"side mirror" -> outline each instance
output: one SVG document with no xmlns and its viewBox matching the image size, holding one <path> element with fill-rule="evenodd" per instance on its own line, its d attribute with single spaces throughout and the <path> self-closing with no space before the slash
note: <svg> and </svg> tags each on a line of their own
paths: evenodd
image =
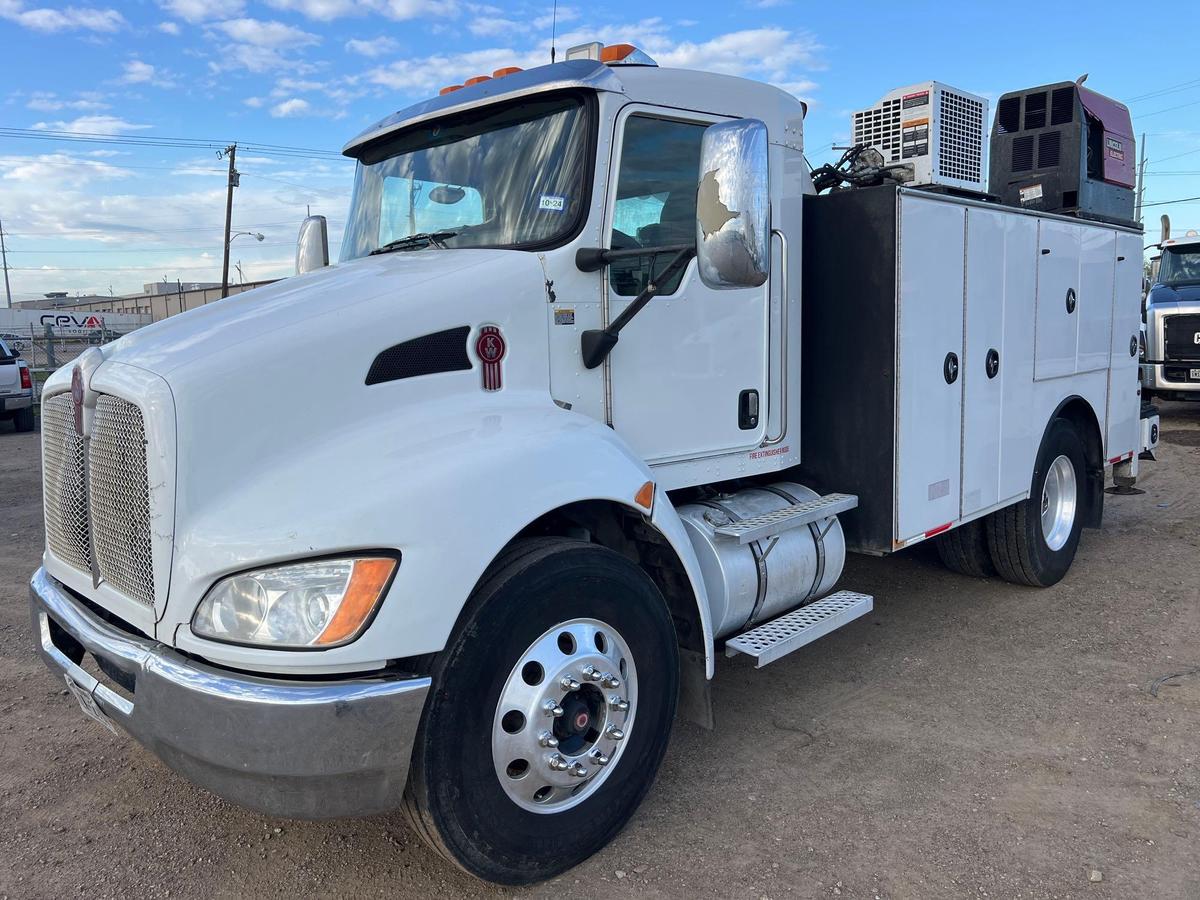
<svg viewBox="0 0 1200 900">
<path fill-rule="evenodd" d="M 716 289 L 757 287 L 766 282 L 770 268 L 770 219 L 767 128 L 761 120 L 740 119 L 709 126 L 703 134 L 697 200 L 696 245 L 700 277 L 706 286 Z"/>
<path fill-rule="evenodd" d="M 303 274 L 329 265 L 328 235 L 326 217 L 319 216 L 308 216 L 301 225 L 297 241 L 295 265 L 297 274 Z"/>
</svg>

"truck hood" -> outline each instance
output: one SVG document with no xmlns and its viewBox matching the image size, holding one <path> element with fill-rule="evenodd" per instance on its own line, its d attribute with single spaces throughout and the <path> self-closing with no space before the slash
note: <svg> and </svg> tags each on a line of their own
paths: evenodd
<svg viewBox="0 0 1200 900">
<path fill-rule="evenodd" d="M 1200 303 L 1200 284 L 1189 284 L 1174 286 L 1159 283 L 1154 285 L 1149 293 L 1148 302 L 1155 305 L 1178 304 L 1191 304 Z"/>
<path fill-rule="evenodd" d="M 250 361 L 269 345 L 306 333 L 322 333 L 330 344 L 353 322 L 358 327 L 373 319 L 372 332 L 401 339 L 421 335 L 438 320 L 462 324 L 464 293 L 473 295 L 481 284 L 495 283 L 486 271 L 513 266 L 514 256 L 527 262 L 529 290 L 538 291 L 541 283 L 536 262 L 531 255 L 499 250 L 448 250 L 426 249 L 368 257 L 293 277 L 212 303 L 138 330 L 103 348 L 104 358 L 130 364 L 167 376 L 186 367 L 205 364 L 228 351 L 236 351 Z"/>
</svg>

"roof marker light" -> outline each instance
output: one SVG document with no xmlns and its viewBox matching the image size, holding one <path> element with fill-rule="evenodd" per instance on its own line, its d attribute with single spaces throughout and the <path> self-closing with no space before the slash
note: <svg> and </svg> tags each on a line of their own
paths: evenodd
<svg viewBox="0 0 1200 900">
<path fill-rule="evenodd" d="M 491 80 L 491 76 L 485 75 L 478 75 L 471 78 L 466 79 L 463 84 L 464 87 L 468 87 L 486 81 Z"/>
<path fill-rule="evenodd" d="M 492 73 L 492 78 L 499 78 L 524 71 L 519 67 L 511 66 L 497 69 Z"/>
<path fill-rule="evenodd" d="M 459 84 L 443 87 L 439 92 L 439 96 L 447 94 L 461 89 L 464 85 Z"/>
</svg>

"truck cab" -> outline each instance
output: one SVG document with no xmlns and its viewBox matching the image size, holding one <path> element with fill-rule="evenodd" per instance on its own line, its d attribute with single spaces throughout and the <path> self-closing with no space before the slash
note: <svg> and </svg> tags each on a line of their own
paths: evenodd
<svg viewBox="0 0 1200 900">
<path fill-rule="evenodd" d="M 1200 399 L 1200 234 L 1190 232 L 1179 238 L 1165 238 L 1158 246 L 1161 255 L 1146 299 L 1145 312 L 1145 356 L 1142 373 L 1144 391 L 1150 395 L 1171 399 Z"/>
<path fill-rule="evenodd" d="M 344 146 L 358 164 L 340 261 L 330 267 L 322 221 L 304 223 L 294 277 L 143 328 L 53 374 L 42 393 L 46 551 L 31 584 L 34 635 L 43 657 L 95 720 L 138 738 L 175 770 L 220 795 L 279 816 L 361 815 L 404 808 L 420 834 L 451 862 L 488 881 L 523 884 L 558 874 L 602 847 L 632 816 L 663 759 L 675 713 L 712 725 L 708 685 L 720 651 L 766 664 L 871 611 L 873 597 L 837 588 L 851 533 L 863 552 L 891 552 L 927 538 L 951 539 L 945 558 L 958 570 L 1047 587 L 1066 575 L 1085 525 L 1099 525 L 1106 469 L 1133 457 L 1136 428 L 1137 274 L 1132 232 L 884 186 L 863 205 L 843 196 L 830 247 L 860 243 L 871 261 L 842 268 L 807 305 L 852 312 L 848 330 L 827 317 L 812 322 L 826 353 L 853 345 L 858 323 L 870 321 L 880 350 L 840 381 L 856 388 L 832 406 L 802 399 L 835 389 L 815 347 L 805 357 L 801 292 L 813 189 L 803 150 L 803 103 L 773 86 L 717 74 L 660 68 L 633 46 L 588 44 L 549 66 L 476 76 L 380 121 Z M 836 435 L 824 467 L 802 457 L 802 433 Z M 958 479 L 971 440 L 985 445 L 969 486 Z M 845 290 L 847 276 L 871 281 L 872 291 Z M 989 313 L 962 343 L 976 305 Z M 994 292 L 962 305 L 976 281 Z M 1054 300 L 1033 307 L 1038 282 Z M 863 475 L 861 496 L 840 481 Z"/>
</svg>

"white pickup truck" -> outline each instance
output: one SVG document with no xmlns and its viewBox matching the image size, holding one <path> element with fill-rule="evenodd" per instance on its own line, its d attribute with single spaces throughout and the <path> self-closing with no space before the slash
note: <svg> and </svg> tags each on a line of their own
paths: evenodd
<svg viewBox="0 0 1200 900">
<path fill-rule="evenodd" d="M 557 64 L 478 77 L 379 122 L 344 148 L 359 163 L 339 264 L 328 267 L 321 220 L 306 221 L 296 256 L 305 274 L 168 319 L 86 354 L 47 381 L 43 402 L 46 550 L 32 582 L 33 626 L 41 655 L 96 720 L 127 731 L 183 775 L 233 801 L 283 816 L 356 816 L 404 807 L 428 843 L 470 873 L 501 883 L 529 883 L 567 869 L 601 848 L 626 824 L 655 779 L 677 713 L 711 724 L 708 684 L 720 652 L 767 664 L 871 610 L 872 597 L 836 588 L 847 549 L 882 555 L 936 536 L 952 568 L 1041 587 L 1065 576 L 1085 526 L 1099 527 L 1107 473 L 1137 465 L 1140 233 L 890 185 L 815 197 L 803 152 L 804 106 L 778 88 L 724 75 L 659 68 L 634 48 L 588 45 Z"/>
<path fill-rule="evenodd" d="M 21 358 L 17 349 L 11 346 L 7 340 L 0 338 L 0 419 L 7 419 L 13 422 L 16 430 L 20 432 L 28 432 L 33 430 L 35 422 L 33 405 L 34 401 L 34 393 L 30 370 L 25 360 Z"/>
</svg>

